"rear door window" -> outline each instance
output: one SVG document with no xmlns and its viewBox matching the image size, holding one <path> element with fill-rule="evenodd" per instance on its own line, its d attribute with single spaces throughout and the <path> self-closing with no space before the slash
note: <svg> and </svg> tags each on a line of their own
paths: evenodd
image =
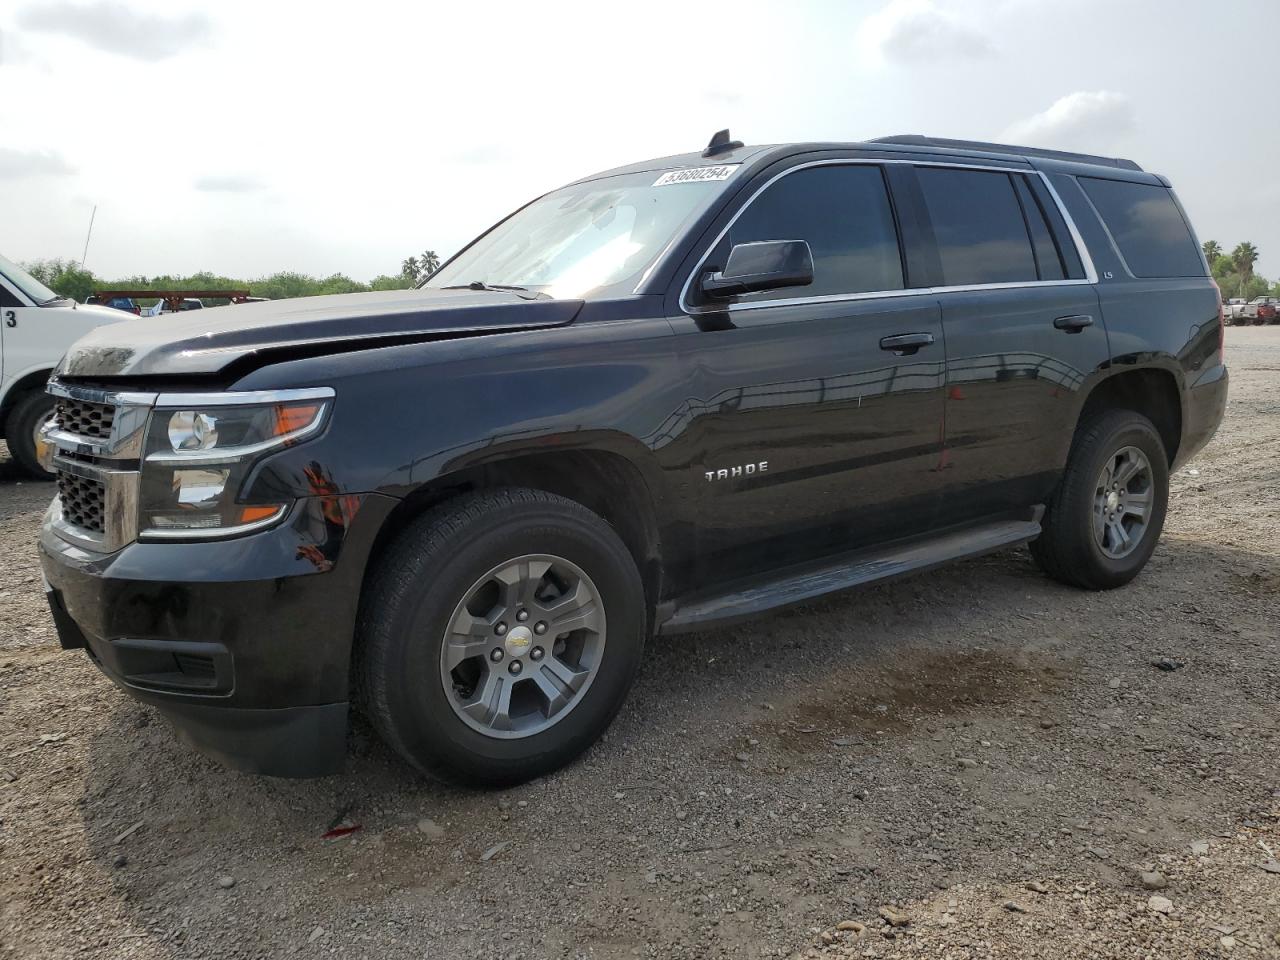
<svg viewBox="0 0 1280 960">
<path fill-rule="evenodd" d="M 939 251 L 944 286 L 1035 281 L 1039 279 L 1035 256 L 1021 206 L 1010 176 L 1006 173 L 948 168 L 919 167 L 917 173 Z"/>
<path fill-rule="evenodd" d="M 1169 189 L 1159 185 L 1085 177 L 1080 177 L 1079 183 L 1104 221 L 1129 269 L 1136 277 L 1151 278 L 1205 276 L 1205 268 L 1199 249 Z"/>
<path fill-rule="evenodd" d="M 832 296 L 903 289 L 904 277 L 897 230 L 882 169 L 874 165 L 832 165 L 801 169 L 780 178 L 753 199 L 730 229 L 727 242 L 716 251 L 719 257 L 727 256 L 729 245 L 766 240 L 807 240 L 815 262 L 813 284 L 741 297 L 743 301 Z"/>
</svg>

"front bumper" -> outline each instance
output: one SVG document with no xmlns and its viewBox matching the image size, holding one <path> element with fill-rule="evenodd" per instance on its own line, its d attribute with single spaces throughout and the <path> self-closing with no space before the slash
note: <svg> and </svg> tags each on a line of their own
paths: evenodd
<svg viewBox="0 0 1280 960">
<path fill-rule="evenodd" d="M 283 525 L 233 540 L 197 543 L 135 542 L 110 555 L 90 552 L 57 536 L 53 506 L 41 532 L 40 553 L 53 617 L 64 648 L 84 648 L 98 667 L 128 694 L 161 710 L 188 743 L 234 768 L 277 776 L 319 776 L 339 771 L 344 758 L 352 638 L 363 575 L 376 535 L 397 500 L 379 495 L 312 497 L 299 501 Z"/>
</svg>

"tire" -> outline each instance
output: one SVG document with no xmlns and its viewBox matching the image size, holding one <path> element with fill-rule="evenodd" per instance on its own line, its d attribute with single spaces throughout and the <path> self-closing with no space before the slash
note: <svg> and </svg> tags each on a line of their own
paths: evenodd
<svg viewBox="0 0 1280 960">
<path fill-rule="evenodd" d="M 1077 429 L 1065 470 L 1056 493 L 1044 516 L 1041 536 L 1031 544 L 1032 555 L 1047 575 L 1066 584 L 1092 590 L 1112 589 L 1128 583 L 1144 568 L 1159 539 L 1167 509 L 1169 479 L 1167 454 L 1160 435 L 1149 419 L 1132 410 L 1109 410 L 1092 418 Z M 1131 477 L 1132 493 L 1122 486 L 1114 509 L 1132 538 L 1135 527 L 1128 526 L 1135 518 L 1124 511 L 1139 508 L 1144 486 L 1150 498 L 1143 526 L 1132 547 L 1117 547 L 1118 531 L 1107 520 L 1112 501 L 1100 495 L 1103 470 L 1121 463 L 1114 479 L 1145 456 L 1147 472 Z M 1103 533 L 1095 532 L 1100 517 Z"/>
<path fill-rule="evenodd" d="M 33 390 L 18 400 L 7 421 L 6 430 L 6 441 L 11 455 L 23 472 L 34 478 L 45 480 L 53 480 L 53 474 L 42 467 L 37 459 L 34 433 L 53 413 L 55 400 L 51 395 Z"/>
<path fill-rule="evenodd" d="M 421 515 L 383 552 L 364 590 L 358 622 L 354 663 L 359 703 L 382 738 L 416 768 L 435 779 L 480 786 L 508 786 L 548 773 L 575 758 L 603 733 L 624 701 L 641 663 L 648 622 L 643 586 L 631 554 L 610 526 L 580 504 L 545 492 L 520 488 L 501 488 L 461 495 Z M 546 577 L 558 576 L 581 596 L 595 595 L 599 606 L 589 606 L 598 628 L 555 637 L 553 617 L 537 598 L 513 604 L 535 611 L 526 623 L 545 631 L 539 639 L 510 613 L 513 594 L 495 594 L 494 614 L 467 605 L 502 585 L 492 574 L 521 557 L 533 557 L 534 572 L 543 560 L 555 560 Z M 552 700 L 537 685 L 565 663 L 555 650 L 571 643 L 592 651 L 589 677 L 552 721 Z M 506 685 L 513 719 L 517 697 L 536 708 L 501 730 L 473 717 L 461 704 L 470 698 L 474 710 L 488 684 Z M 446 634 L 461 618 L 469 620 L 485 635 L 477 643 L 493 650 L 464 661 L 446 678 Z M 506 650 L 504 669 L 491 663 L 498 647 Z M 527 665 L 523 676 L 512 679 L 516 659 Z M 508 632 L 505 640 L 484 632 L 500 626 Z M 543 580 L 543 592 L 555 592 L 555 583 Z M 507 641 L 530 644 L 521 650 L 507 647 Z M 546 641 L 541 662 L 532 661 Z"/>
</svg>

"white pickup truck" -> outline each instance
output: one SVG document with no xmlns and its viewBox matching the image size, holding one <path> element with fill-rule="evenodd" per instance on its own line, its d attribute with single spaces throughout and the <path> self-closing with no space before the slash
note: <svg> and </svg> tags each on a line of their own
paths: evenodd
<svg viewBox="0 0 1280 960">
<path fill-rule="evenodd" d="M 1280 308 L 1280 298 L 1264 295 L 1250 300 L 1243 309 L 1241 317 L 1243 323 L 1255 325 L 1278 323 Z"/>
<path fill-rule="evenodd" d="M 0 255 L 0 435 L 6 442 L 12 457 L 24 471 L 36 477 L 46 478 L 50 475 L 40 466 L 36 454 L 39 430 L 52 414 L 54 400 L 45 391 L 46 380 L 69 346 L 90 330 L 101 325 L 132 319 L 131 315 L 106 307 L 82 305 L 58 295 L 15 264 Z"/>
</svg>

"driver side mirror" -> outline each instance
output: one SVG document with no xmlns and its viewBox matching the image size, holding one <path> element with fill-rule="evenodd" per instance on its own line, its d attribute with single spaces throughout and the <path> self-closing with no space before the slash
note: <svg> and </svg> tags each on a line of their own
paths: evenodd
<svg viewBox="0 0 1280 960">
<path fill-rule="evenodd" d="M 701 293 L 708 298 L 723 299 L 741 294 L 811 284 L 814 278 L 813 257 L 808 243 L 803 240 L 772 240 L 737 244 L 731 248 L 723 271 L 705 274 L 700 285 Z"/>
</svg>

